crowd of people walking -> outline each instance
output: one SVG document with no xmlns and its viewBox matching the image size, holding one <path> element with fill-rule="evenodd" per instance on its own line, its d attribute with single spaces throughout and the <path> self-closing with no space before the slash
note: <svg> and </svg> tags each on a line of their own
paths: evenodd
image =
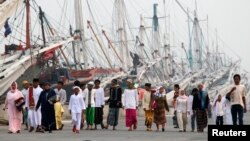
<svg viewBox="0 0 250 141">
<path fill-rule="evenodd" d="M 142 107 L 145 113 L 145 121 L 146 131 L 152 131 L 153 122 L 156 126 L 156 131 L 160 131 L 164 132 L 167 120 L 166 115 L 170 110 L 171 105 L 174 110 L 173 122 L 174 128 L 178 128 L 180 132 L 187 132 L 188 117 L 191 122 L 191 131 L 194 132 L 196 126 L 197 132 L 203 132 L 208 123 L 208 110 L 210 103 L 212 104 L 214 122 L 217 125 L 229 124 L 237 125 L 237 118 L 239 121 L 239 125 L 243 125 L 243 115 L 246 111 L 246 90 L 244 86 L 240 84 L 240 75 L 234 75 L 234 85 L 230 86 L 231 90 L 225 94 L 218 93 L 213 102 L 211 102 L 209 96 L 203 84 L 199 84 L 197 88 L 193 88 L 192 92 L 189 94 L 177 84 L 174 87 L 174 94 L 172 102 L 168 104 L 167 94 L 166 89 L 162 86 L 157 88 L 151 86 L 151 83 L 145 83 L 143 91 L 143 96 L 141 96 Z M 109 97 L 107 101 L 109 107 L 106 125 L 103 121 L 105 98 L 104 88 L 101 87 L 101 81 L 99 80 L 88 82 L 86 88 L 78 81 L 76 80 L 72 89 L 68 107 L 69 112 L 72 118 L 72 131 L 77 134 L 86 124 L 86 130 L 96 130 L 98 125 L 103 129 L 108 129 L 111 125 L 115 131 L 119 121 L 119 112 L 122 107 L 125 112 L 125 124 L 128 131 L 136 130 L 138 126 L 138 122 L 137 118 L 139 105 L 139 95 L 138 88 L 135 87 L 132 79 L 127 79 L 127 88 L 122 89 L 117 79 L 112 79 L 109 91 Z M 26 128 L 29 132 L 39 132 L 43 133 L 47 131 L 52 134 L 52 130 L 62 130 L 64 126 L 62 122 L 62 117 L 66 109 L 63 108 L 67 100 L 67 96 L 66 92 L 63 88 L 64 83 L 59 81 L 55 89 L 52 89 L 50 83 L 41 83 L 35 78 L 31 84 L 27 81 L 23 81 L 23 90 L 19 91 L 16 81 L 12 83 L 6 98 L 3 111 L 7 109 L 9 120 L 9 133 L 20 133 L 23 122 Z"/>
</svg>

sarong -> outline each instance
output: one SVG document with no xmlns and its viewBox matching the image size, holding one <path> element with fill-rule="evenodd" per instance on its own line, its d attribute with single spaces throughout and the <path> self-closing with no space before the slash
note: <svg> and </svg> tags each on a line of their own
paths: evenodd
<svg viewBox="0 0 250 141">
<path fill-rule="evenodd" d="M 107 119 L 107 121 L 108 125 L 115 126 L 119 125 L 118 124 L 119 110 L 119 108 L 109 108 L 109 113 Z"/>
<path fill-rule="evenodd" d="M 164 108 L 160 109 L 155 109 L 154 112 L 154 123 L 158 124 L 162 124 L 166 123 L 166 119 L 165 110 Z"/>
<path fill-rule="evenodd" d="M 93 125 L 94 124 L 95 114 L 95 107 L 88 107 L 86 110 L 86 121 L 88 125 Z"/>
<path fill-rule="evenodd" d="M 206 128 L 208 120 L 207 118 L 207 114 L 205 110 L 196 110 L 197 125 L 197 130 L 199 131 L 203 131 L 204 128 Z"/>
<path fill-rule="evenodd" d="M 103 121 L 103 108 L 101 107 L 95 107 L 95 121 L 94 119 L 95 124 L 101 124 Z"/>
<path fill-rule="evenodd" d="M 131 127 L 132 125 L 136 125 L 137 121 L 136 113 L 136 109 L 126 109 L 126 127 Z"/>
</svg>

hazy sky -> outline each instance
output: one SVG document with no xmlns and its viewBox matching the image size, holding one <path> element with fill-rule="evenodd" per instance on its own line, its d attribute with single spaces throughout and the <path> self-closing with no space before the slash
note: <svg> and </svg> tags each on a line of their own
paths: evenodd
<svg viewBox="0 0 250 141">
<path fill-rule="evenodd" d="M 249 73 L 250 71 L 250 65 L 248 61 L 250 60 L 250 55 L 249 57 L 250 51 L 250 8 L 249 10 L 250 5 L 250 1 L 248 0 L 196 0 L 198 1 L 202 1 L 201 4 L 205 11 L 207 11 L 211 20 L 212 25 L 217 27 L 219 33 L 221 37 L 232 49 L 232 50 L 242 58 L 242 65 Z"/>
<path fill-rule="evenodd" d="M 198 12 L 198 19 L 206 19 L 207 14 L 209 17 L 209 22 L 210 34 L 215 31 L 215 28 L 217 28 L 219 36 L 226 43 L 219 42 L 220 50 L 224 51 L 235 58 L 239 55 L 242 59 L 242 64 L 243 68 L 250 72 L 250 65 L 248 62 L 250 59 L 250 10 L 250 0 L 197 0 Z M 182 41 L 188 46 L 187 18 L 184 13 L 176 3 L 175 0 L 166 0 L 167 6 L 167 12 L 170 17 L 171 22 L 167 22 L 170 26 L 170 39 L 177 47 Z M 127 6 L 128 14 L 130 17 L 131 24 L 138 28 L 140 21 L 139 21 L 141 13 L 145 17 L 152 17 L 152 7 L 154 3 L 159 3 L 159 16 L 163 16 L 163 0 L 124 0 Z M 89 0 L 90 4 L 92 5 L 94 14 L 99 16 L 98 20 L 100 21 L 104 29 L 111 28 L 110 26 L 112 21 L 111 19 L 113 7 L 114 0 Z M 61 13 L 61 8 L 65 0 L 36 0 L 38 4 L 42 6 L 43 10 L 54 19 L 59 21 Z M 195 0 L 179 0 L 183 5 L 184 9 L 189 7 L 190 12 L 194 10 Z M 70 15 L 68 11 L 67 19 L 65 22 L 65 27 L 68 27 L 67 22 L 73 21 L 72 18 L 73 8 Z M 209 40 L 212 47 L 215 43 L 214 39 Z M 148 26 L 152 23 L 149 19 L 145 19 Z M 206 27 L 206 22 L 201 22 L 201 27 Z M 71 5 L 67 7 L 72 7 L 73 0 L 68 1 Z M 164 26 L 162 19 L 160 25 L 160 26 Z M 84 11 L 88 8 L 84 5 Z M 85 15 L 89 15 L 89 13 L 85 12 Z M 206 29 L 202 32 L 206 33 Z M 60 3 L 60 6 L 57 5 Z"/>
</svg>

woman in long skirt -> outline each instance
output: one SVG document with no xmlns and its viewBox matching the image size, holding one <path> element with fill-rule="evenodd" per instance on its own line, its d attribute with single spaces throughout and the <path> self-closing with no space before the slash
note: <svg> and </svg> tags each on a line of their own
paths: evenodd
<svg viewBox="0 0 250 141">
<path fill-rule="evenodd" d="M 154 105 L 155 105 L 154 108 L 155 106 L 154 113 L 154 121 L 156 125 L 157 129 L 158 132 L 159 130 L 159 125 L 162 125 L 162 132 L 164 132 L 165 131 L 166 117 L 165 111 L 169 111 L 169 108 L 167 103 L 166 96 L 164 93 L 165 91 L 164 87 L 161 87 L 159 90 L 159 92 L 157 92 L 154 98 L 153 106 Z"/>
<path fill-rule="evenodd" d="M 13 82 L 11 86 L 11 90 L 7 93 L 7 96 L 5 102 L 5 106 L 3 110 L 7 109 L 8 114 L 9 126 L 9 132 L 7 133 L 20 133 L 22 122 L 23 115 L 21 110 L 18 110 L 15 104 L 15 101 L 23 97 L 22 93 L 17 89 L 17 83 L 15 82 Z"/>
</svg>

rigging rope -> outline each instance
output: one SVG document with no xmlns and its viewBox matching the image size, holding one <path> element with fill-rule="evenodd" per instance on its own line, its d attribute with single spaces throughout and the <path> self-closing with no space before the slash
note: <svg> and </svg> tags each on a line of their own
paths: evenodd
<svg viewBox="0 0 250 141">
<path fill-rule="evenodd" d="M 96 21 L 94 17 L 94 15 L 90 6 L 89 0 L 87 0 L 87 5 L 91 16 L 93 20 L 94 25 L 96 25 Z M 106 46 L 103 46 L 103 50 L 102 51 L 104 52 L 104 56 L 107 52 L 107 50 Z M 98 34 L 96 35 L 100 34 L 99 35 L 102 35 L 101 31 L 97 29 L 99 28 L 96 27 L 97 31 Z M 99 38 L 99 40 L 100 40 L 102 45 L 104 45 L 104 43 L 103 38 Z M 110 58 L 109 56 L 107 61 L 111 59 Z M 99 23 L 98 17 L 97 20 Z M 108 55 L 111 56 L 113 55 Z"/>
</svg>

